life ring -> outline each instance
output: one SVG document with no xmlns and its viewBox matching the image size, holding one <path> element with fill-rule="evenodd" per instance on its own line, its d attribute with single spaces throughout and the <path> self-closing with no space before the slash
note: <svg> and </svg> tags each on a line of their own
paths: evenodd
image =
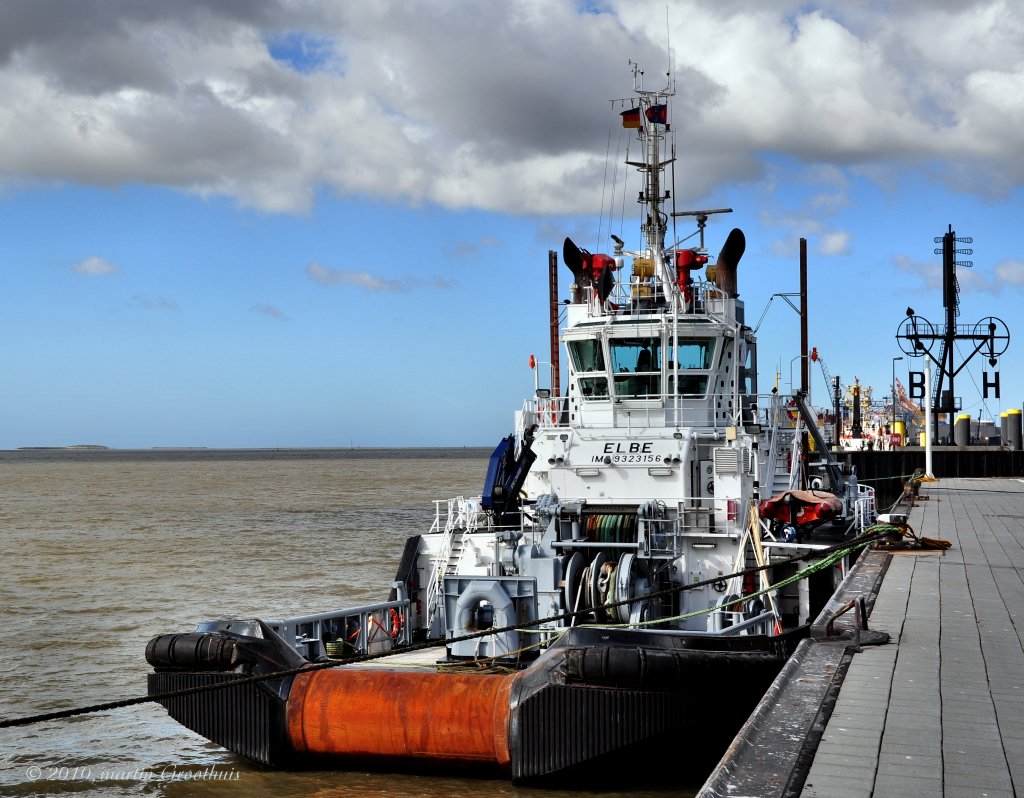
<svg viewBox="0 0 1024 798">
<path fill-rule="evenodd" d="M 550 412 L 551 426 L 558 426 L 558 419 L 557 404 L 556 400 L 552 399 L 546 403 L 547 405 L 542 412 L 548 411 Z"/>
<path fill-rule="evenodd" d="M 796 422 L 799 416 L 799 412 L 795 402 L 792 399 L 786 407 L 788 416 L 791 421 Z"/>
<path fill-rule="evenodd" d="M 401 615 L 393 608 L 389 608 L 388 612 L 390 616 L 390 630 L 375 617 L 372 614 L 369 619 L 372 623 L 387 634 L 393 639 L 397 639 L 402 629 L 402 622 Z"/>
</svg>

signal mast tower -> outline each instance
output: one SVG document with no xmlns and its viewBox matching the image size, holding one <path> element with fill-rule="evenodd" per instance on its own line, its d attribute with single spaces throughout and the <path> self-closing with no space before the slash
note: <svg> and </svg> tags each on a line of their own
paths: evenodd
<svg viewBox="0 0 1024 798">
<path fill-rule="evenodd" d="M 958 325 L 956 320 L 959 315 L 959 288 L 956 272 L 956 266 L 973 267 L 972 261 L 957 261 L 955 256 L 974 254 L 971 248 L 957 248 L 957 244 L 972 244 L 972 237 L 957 237 L 950 224 L 944 236 L 934 238 L 935 243 L 941 243 L 943 247 L 934 249 L 934 254 L 941 254 L 943 259 L 943 304 L 947 315 L 944 330 L 938 331 L 926 318 L 916 315 L 913 308 L 907 308 L 905 319 L 899 325 L 896 336 L 902 352 L 913 357 L 926 356 L 936 367 L 932 404 L 933 411 L 932 430 L 933 439 L 937 439 L 939 415 L 948 414 L 951 433 L 955 414 L 959 409 L 954 390 L 954 379 L 977 353 L 982 352 L 993 368 L 997 365 L 999 356 L 1008 348 L 1010 336 L 1007 326 L 1000 318 L 987 316 L 974 325 Z M 923 390 L 932 390 L 932 386 L 926 386 L 923 372 L 910 372 L 910 398 L 924 398 Z M 999 398 L 999 371 L 990 374 L 983 371 L 983 398 L 988 398 L 990 388 L 995 398 Z M 958 367 L 955 362 L 956 344 L 959 340 L 969 342 L 973 347 Z M 937 341 L 940 345 L 937 356 L 931 352 Z M 948 378 L 948 389 L 943 388 Z"/>
</svg>

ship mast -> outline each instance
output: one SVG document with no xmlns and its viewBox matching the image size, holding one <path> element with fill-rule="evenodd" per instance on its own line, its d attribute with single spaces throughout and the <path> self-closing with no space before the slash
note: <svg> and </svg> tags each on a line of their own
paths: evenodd
<svg viewBox="0 0 1024 798">
<path fill-rule="evenodd" d="M 641 207 L 641 233 L 643 240 L 642 257 L 652 260 L 660 284 L 667 287 L 675 285 L 673 270 L 665 255 L 665 238 L 669 225 L 669 217 L 661 205 L 671 199 L 671 194 L 662 188 L 662 171 L 676 159 L 671 156 L 663 160 L 664 143 L 670 130 L 668 98 L 675 95 L 671 72 L 667 76 L 666 88 L 648 92 L 643 86 L 643 72 L 635 61 L 630 60 L 630 65 L 633 69 L 633 107 L 636 113 L 634 126 L 643 145 L 643 161 L 627 161 L 628 166 L 634 166 L 643 176 L 643 188 L 637 200 Z M 675 292 L 667 288 L 671 303 L 675 304 Z"/>
<path fill-rule="evenodd" d="M 662 210 L 662 203 L 670 199 L 670 192 L 662 189 L 662 170 L 675 159 L 662 160 L 663 143 L 669 130 L 667 99 L 674 95 L 670 74 L 665 88 L 657 91 L 648 91 L 643 88 L 643 72 L 637 63 L 630 61 L 634 78 L 634 90 L 639 113 L 638 136 L 644 144 L 644 158 L 643 162 L 627 161 L 628 165 L 636 167 L 643 176 L 643 190 L 639 193 L 638 201 L 644 209 L 641 229 L 644 239 L 644 256 L 652 259 L 656 265 L 663 285 L 672 284 L 672 278 L 665 260 L 664 248 L 669 216 Z"/>
</svg>

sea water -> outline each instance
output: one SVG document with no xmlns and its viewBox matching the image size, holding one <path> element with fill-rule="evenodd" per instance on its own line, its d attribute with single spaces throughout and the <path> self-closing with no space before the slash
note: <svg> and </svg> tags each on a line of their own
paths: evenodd
<svg viewBox="0 0 1024 798">
<path fill-rule="evenodd" d="M 191 630 L 198 621 L 231 617 L 276 619 L 386 600 L 407 536 L 428 531 L 435 514 L 434 500 L 479 495 L 488 452 L 480 450 L 355 450 L 189 451 L 0 451 L 0 718 L 8 719 L 145 695 L 148 666 L 144 658 L 145 643 L 156 634 Z M 142 705 L 0 731 L 0 795 L 197 796 L 528 796 L 543 798 L 580 794 L 516 787 L 506 780 L 343 771 L 282 772 L 260 768 L 179 726 L 157 704 Z M 665 763 L 636 761 L 635 757 L 622 766 L 638 775 L 664 768 Z M 664 789 L 620 792 L 609 795 L 680 795 Z"/>
</svg>

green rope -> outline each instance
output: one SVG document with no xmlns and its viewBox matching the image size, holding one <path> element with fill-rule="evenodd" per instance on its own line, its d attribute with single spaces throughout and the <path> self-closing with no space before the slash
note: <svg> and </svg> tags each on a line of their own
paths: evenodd
<svg viewBox="0 0 1024 798">
<path fill-rule="evenodd" d="M 753 599 L 788 586 L 827 568 L 857 550 L 871 544 L 875 540 L 867 540 L 860 543 L 852 544 L 848 547 L 831 553 L 819 561 L 776 583 L 760 590 L 718 605 L 674 616 L 642 621 L 617 624 L 581 624 L 581 626 L 596 628 L 632 628 L 688 619 L 719 611 L 726 607 Z M 900 527 L 883 524 L 870 527 L 864 532 L 877 532 L 883 534 L 891 532 L 901 532 Z M 632 601 L 643 601 L 643 597 Z"/>
</svg>

